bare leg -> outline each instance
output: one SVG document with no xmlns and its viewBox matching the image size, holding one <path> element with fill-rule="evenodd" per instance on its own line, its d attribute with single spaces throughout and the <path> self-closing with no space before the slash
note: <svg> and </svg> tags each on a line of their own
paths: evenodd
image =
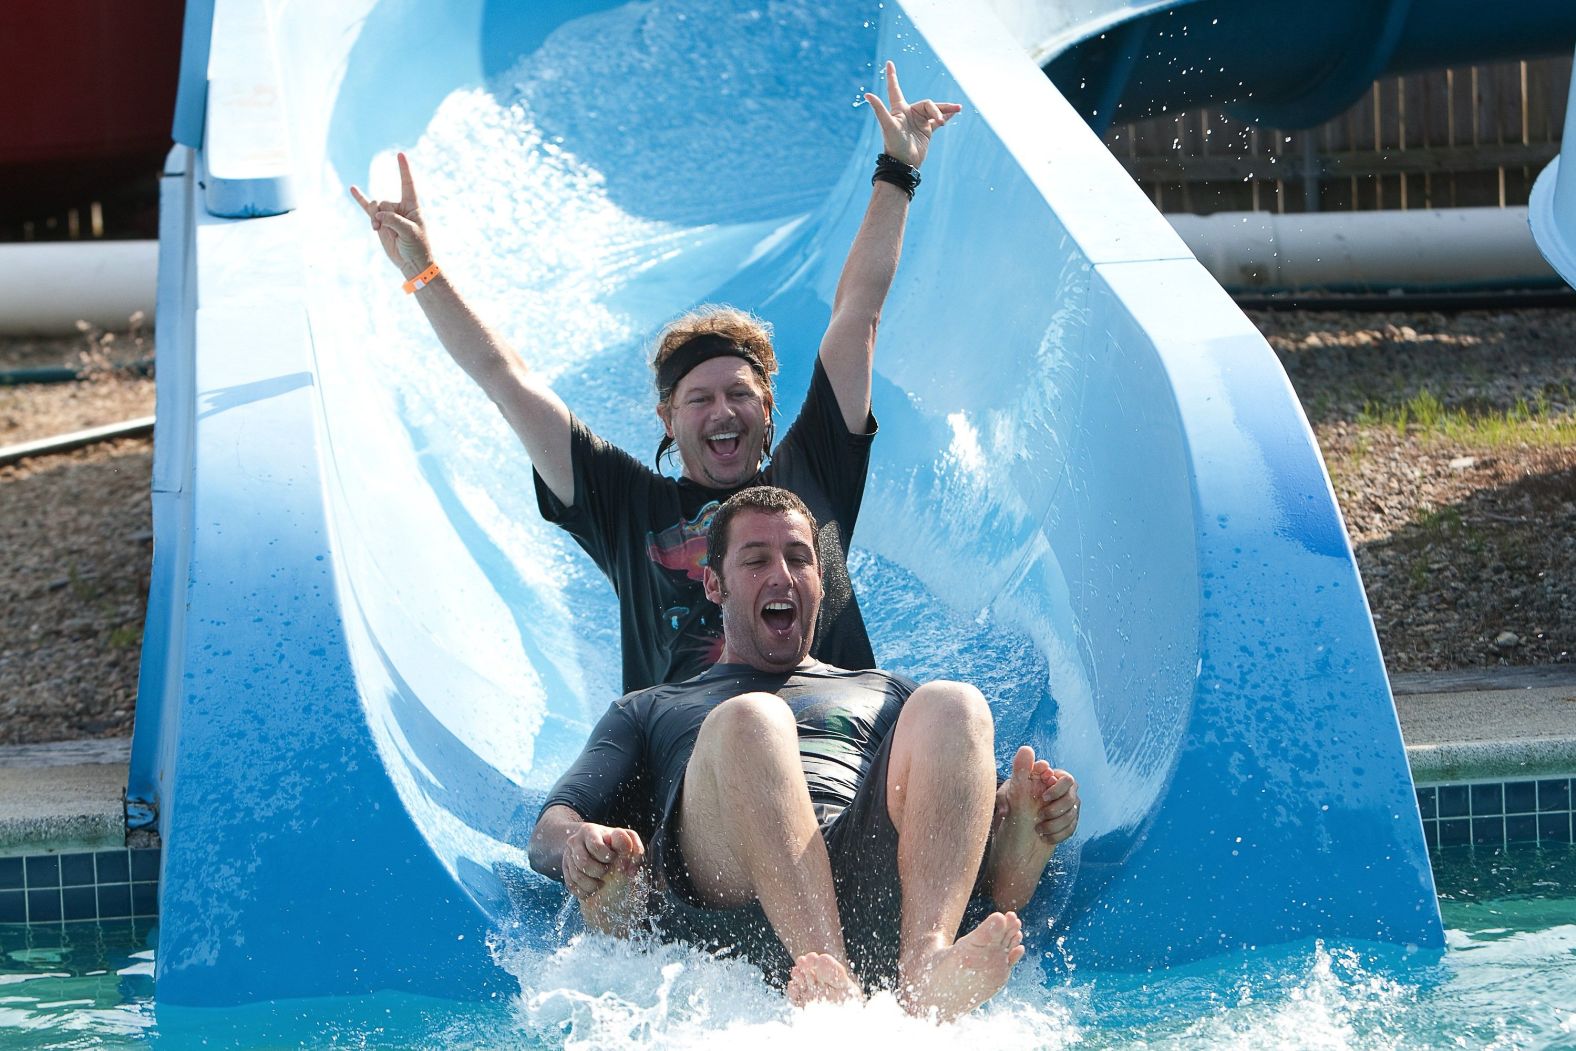
<svg viewBox="0 0 1576 1051">
<path fill-rule="evenodd" d="M 953 941 L 980 865 L 994 810 L 993 725 L 987 704 L 977 690 L 961 683 L 937 682 L 922 686 L 905 704 L 894 733 L 888 776 L 888 810 L 899 836 L 898 867 L 903 893 L 898 997 L 910 1011 L 950 1019 L 973 1009 L 998 991 L 1023 953 L 1021 924 L 1015 915 L 994 913 L 966 936 Z"/>
<path fill-rule="evenodd" d="M 1036 757 L 1033 749 L 1025 744 L 1014 756 L 1010 778 L 1002 788 L 999 799 L 1005 805 L 1006 814 L 992 841 L 991 855 L 988 864 L 992 896 L 999 909 L 1021 909 L 1030 901 L 1057 844 L 1037 829 L 1045 794 L 1055 785 L 1056 777 L 1049 763 Z"/>
<path fill-rule="evenodd" d="M 758 900 L 778 937 L 796 961 L 810 954 L 825 954 L 842 972 L 856 995 L 858 988 L 847 975 L 847 960 L 828 855 L 810 799 L 801 764 L 795 720 L 785 702 L 771 694 L 747 694 L 725 701 L 705 719 L 686 773 L 679 821 L 678 840 L 697 892 L 712 907 L 731 908 Z M 808 1002 L 833 985 L 818 979 L 798 983 Z M 816 961 L 807 973 L 823 976 L 826 965 Z"/>
</svg>

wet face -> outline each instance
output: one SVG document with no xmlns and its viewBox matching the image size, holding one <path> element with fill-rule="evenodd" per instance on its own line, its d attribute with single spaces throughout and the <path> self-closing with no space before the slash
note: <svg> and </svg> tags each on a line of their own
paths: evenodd
<svg viewBox="0 0 1576 1051">
<path fill-rule="evenodd" d="M 764 451 L 769 406 L 763 385 L 752 367 L 742 359 L 726 356 L 703 361 L 682 377 L 667 402 L 658 406 L 658 415 L 680 451 L 685 478 L 712 488 L 732 488 L 751 478 L 759 468 Z"/>
<path fill-rule="evenodd" d="M 722 607 L 724 638 L 723 663 L 744 663 L 763 671 L 789 671 L 803 662 L 808 654 L 821 601 L 821 576 L 813 533 L 807 519 L 797 512 L 740 511 L 732 520 L 720 575 L 708 566 L 705 575 L 706 596 Z"/>
</svg>

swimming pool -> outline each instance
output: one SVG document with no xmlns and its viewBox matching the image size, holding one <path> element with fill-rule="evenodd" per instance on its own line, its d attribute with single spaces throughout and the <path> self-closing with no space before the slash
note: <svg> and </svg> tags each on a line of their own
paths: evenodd
<svg viewBox="0 0 1576 1051">
<path fill-rule="evenodd" d="M 671 946 L 640 951 L 601 939 L 580 939 L 548 955 L 497 949 L 521 983 L 519 995 L 468 1005 L 398 994 L 323 1001 L 292 1001 L 233 1009 L 155 1009 L 147 926 L 88 924 L 0 930 L 0 1049 L 134 1048 L 187 1046 L 404 1048 L 883 1047 L 1010 1049 L 1039 1048 L 1425 1048 L 1446 1047 L 1550 1048 L 1576 1046 L 1576 846 L 1495 851 L 1448 848 L 1437 853 L 1435 870 L 1449 946 L 1442 959 L 1409 959 L 1392 947 L 1309 942 L 1238 954 L 1150 975 L 1064 974 L 1044 985 L 1027 963 L 999 999 L 952 1027 L 938 1029 L 907 1018 L 886 997 L 865 1005 L 794 1013 L 748 967 Z"/>
</svg>

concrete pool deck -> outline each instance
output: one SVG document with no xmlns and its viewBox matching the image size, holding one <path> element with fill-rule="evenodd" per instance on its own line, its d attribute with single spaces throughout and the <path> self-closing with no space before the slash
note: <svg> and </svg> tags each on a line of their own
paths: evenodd
<svg viewBox="0 0 1576 1051">
<path fill-rule="evenodd" d="M 1413 778 L 1418 783 L 1467 781 L 1494 778 L 1531 778 L 1576 773 L 1576 663 L 1535 667 L 1394 675 L 1391 682 Z"/>
<path fill-rule="evenodd" d="M 1393 675 L 1392 687 L 1414 781 L 1428 783 L 1576 774 L 1576 663 L 1536 667 Z M 28 847 L 95 849 L 124 845 L 123 795 L 130 749 L 128 738 L 0 747 L 0 854 L 16 854 Z"/>
<path fill-rule="evenodd" d="M 93 850 L 125 846 L 123 799 L 130 753 L 130 739 L 111 739 L 0 747 L 0 854 L 22 852 L 22 848 L 44 845 L 73 850 Z"/>
</svg>

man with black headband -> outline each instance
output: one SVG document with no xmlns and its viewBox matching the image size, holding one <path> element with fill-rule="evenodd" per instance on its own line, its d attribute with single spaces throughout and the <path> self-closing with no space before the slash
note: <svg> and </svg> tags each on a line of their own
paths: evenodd
<svg viewBox="0 0 1576 1051">
<path fill-rule="evenodd" d="M 355 186 L 350 189 L 447 350 L 493 400 L 524 443 L 534 468 L 543 516 L 566 529 L 609 577 L 620 597 L 624 686 L 627 691 L 688 678 L 714 663 L 722 649 L 719 609 L 702 590 L 705 539 L 711 517 L 724 499 L 746 486 L 771 483 L 798 493 L 821 523 L 817 540 L 825 576 L 826 600 L 812 654 L 841 667 L 868 668 L 875 662 L 847 576 L 846 555 L 861 500 L 875 422 L 870 412 L 872 363 L 878 320 L 898 262 L 907 214 L 932 133 L 962 108 L 954 103 L 906 102 L 891 62 L 886 65 L 888 104 L 866 93 L 885 144 L 873 174 L 871 201 L 841 274 L 806 403 L 780 444 L 772 450 L 774 351 L 766 324 L 739 310 L 709 307 L 681 319 L 665 329 L 653 360 L 665 437 L 657 458 L 676 447 L 683 471 L 677 480 L 658 474 L 590 432 L 521 357 L 475 315 L 433 261 L 407 159 L 400 154 L 401 200 L 371 202 Z"/>
</svg>

